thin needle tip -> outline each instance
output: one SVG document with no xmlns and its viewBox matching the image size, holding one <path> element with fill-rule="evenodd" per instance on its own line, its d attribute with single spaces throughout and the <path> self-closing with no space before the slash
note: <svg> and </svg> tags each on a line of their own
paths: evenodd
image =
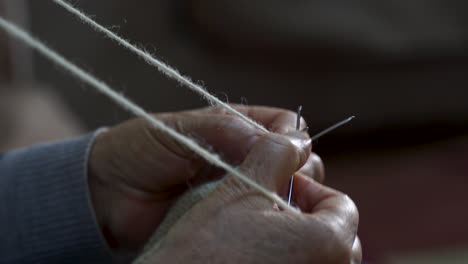
<svg viewBox="0 0 468 264">
<path fill-rule="evenodd" d="M 341 122 L 339 122 L 340 125 L 338 127 L 347 123 L 353 120 L 354 118 L 355 120 L 355 116 L 350 116 L 350 117 L 346 119 Z"/>
<path fill-rule="evenodd" d="M 291 176 L 289 185 L 288 198 L 287 202 L 288 206 L 291 205 L 293 188 L 294 176 L 295 175 Z M 298 108 L 297 112 L 296 125 L 296 130 L 300 130 L 301 116 L 302 109 L 302 105 L 301 104 Z M 307 126 L 306 129 L 308 129 Z"/>
<path fill-rule="evenodd" d="M 301 113 L 302 111 L 302 106 L 301 104 L 298 108 L 297 113 L 296 126 L 296 130 L 300 130 Z"/>
<path fill-rule="evenodd" d="M 311 138 L 312 141 L 314 141 L 326 134 L 346 124 L 355 118 L 355 116 L 352 116 L 348 118 L 335 124 L 328 128 L 322 131 Z"/>
</svg>

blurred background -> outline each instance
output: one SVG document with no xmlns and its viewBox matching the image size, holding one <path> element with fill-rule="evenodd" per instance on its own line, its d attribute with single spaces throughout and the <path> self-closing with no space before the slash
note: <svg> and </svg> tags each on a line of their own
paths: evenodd
<svg viewBox="0 0 468 264">
<path fill-rule="evenodd" d="M 301 104 L 312 134 L 350 115 L 358 116 L 352 123 L 322 138 L 314 145 L 314 149 L 324 160 L 327 171 L 327 183 L 349 194 L 359 206 L 361 215 L 360 234 L 363 243 L 365 259 L 372 263 L 400 264 L 413 263 L 468 263 L 468 16 L 468 2 L 455 0 L 370 0 L 362 1 L 326 0 L 304 1 L 252 0 L 173 0 L 139 1 L 107 0 L 93 1 L 73 0 L 76 5 L 128 39 L 132 40 L 205 86 L 224 101 L 254 105 L 270 105 L 294 110 Z M 46 141 L 67 138 L 104 126 L 110 126 L 130 117 L 113 104 L 20 44 L 11 41 L 1 32 L 0 40 L 0 151 Z M 136 102 L 153 112 L 176 111 L 205 106 L 205 101 L 159 73 L 131 54 L 93 31 L 50 1 L 0 0 L 0 13 L 27 28 L 51 46 L 78 64 L 121 90 Z"/>
</svg>

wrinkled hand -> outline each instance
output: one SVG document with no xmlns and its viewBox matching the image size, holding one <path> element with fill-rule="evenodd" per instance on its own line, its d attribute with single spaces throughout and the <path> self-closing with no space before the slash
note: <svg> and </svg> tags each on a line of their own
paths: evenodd
<svg viewBox="0 0 468 264">
<path fill-rule="evenodd" d="M 267 263 L 271 264 L 298 263 L 319 263 L 323 264 L 334 263 L 360 263 L 359 255 L 356 260 L 352 254 L 360 254 L 360 250 L 353 253 L 358 223 L 358 214 L 354 203 L 345 195 L 324 186 L 305 176 L 295 175 L 293 201 L 303 212 L 295 213 L 278 210 L 270 201 L 233 177 L 229 177 L 209 196 L 197 204 L 174 225 L 164 239 L 159 249 L 146 263 Z M 281 193 L 288 184 L 290 176 L 296 172 L 307 160 L 310 140 L 291 139 L 283 136 L 271 134 L 262 136 L 255 144 L 239 169 L 257 182 L 273 191 Z"/>
<path fill-rule="evenodd" d="M 171 138 L 147 125 L 143 120 L 135 119 L 117 126 L 99 135 L 92 150 L 89 165 L 89 180 L 91 196 L 98 221 L 109 244 L 115 251 L 135 250 L 140 248 L 159 225 L 171 204 L 189 187 L 223 175 L 223 172 L 202 160 L 191 151 L 180 145 Z M 242 162 L 254 146 L 265 137 L 263 133 L 235 117 L 217 108 L 208 108 L 204 109 L 184 112 L 159 114 L 155 116 L 175 129 L 196 139 L 216 152 L 222 154 L 224 159 L 234 165 Z M 283 134 L 295 130 L 295 113 L 278 108 L 234 106 L 240 111 L 275 132 Z M 323 166 L 318 156 L 311 154 L 300 171 L 300 179 L 314 178 L 320 181 L 323 179 Z M 287 190 L 287 186 L 283 187 L 282 194 Z"/>
</svg>

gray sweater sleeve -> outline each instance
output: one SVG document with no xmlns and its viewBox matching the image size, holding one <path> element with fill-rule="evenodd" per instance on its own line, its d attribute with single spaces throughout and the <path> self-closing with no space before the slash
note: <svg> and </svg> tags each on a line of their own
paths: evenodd
<svg viewBox="0 0 468 264">
<path fill-rule="evenodd" d="M 89 151 L 95 137 L 94 134 L 68 141 L 41 145 L 30 148 L 10 152 L 0 156 L 0 263 L 108 263 L 112 262 L 111 256 L 98 228 L 90 202 L 87 181 L 87 162 Z"/>
</svg>

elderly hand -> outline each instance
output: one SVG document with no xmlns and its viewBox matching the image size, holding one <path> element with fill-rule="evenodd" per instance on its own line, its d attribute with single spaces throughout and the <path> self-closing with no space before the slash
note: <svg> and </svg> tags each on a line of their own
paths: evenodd
<svg viewBox="0 0 468 264">
<path fill-rule="evenodd" d="M 279 210 L 267 199 L 233 177 L 229 177 L 209 196 L 197 204 L 174 225 L 164 239 L 159 249 L 152 257 L 146 258 L 147 263 L 266 263 L 270 264 L 299 263 L 319 263 L 323 264 L 334 263 L 359 263 L 360 259 L 353 258 L 353 254 L 360 254 L 360 251 L 353 253 L 358 223 L 357 209 L 352 201 L 345 195 L 324 186 L 305 176 L 295 175 L 293 200 L 302 212 L 294 213 Z M 281 193 L 287 187 L 290 177 L 306 162 L 311 140 L 294 138 L 271 134 L 262 136 L 254 145 L 239 169 L 256 181 L 273 191 Z"/>
<path fill-rule="evenodd" d="M 159 225 L 171 204 L 190 186 L 204 182 L 223 175 L 223 172 L 215 168 L 169 137 L 151 127 L 144 120 L 136 119 L 121 124 L 98 136 L 92 150 L 89 165 L 89 182 L 91 195 L 97 218 L 105 236 L 111 247 L 117 251 L 136 250 L 140 248 Z M 276 135 L 266 135 L 237 118 L 217 108 L 207 108 L 185 112 L 159 114 L 155 116 L 177 130 L 199 140 L 216 152 L 222 154 L 224 159 L 235 165 L 242 162 L 242 167 L 251 176 L 267 175 L 273 179 L 279 177 L 271 176 L 271 168 L 251 162 L 262 153 L 257 150 L 267 146 L 262 154 L 277 165 L 292 162 L 286 155 L 291 155 L 292 148 L 287 144 L 290 153 L 284 153 L 281 147 L 278 153 L 269 153 L 276 150 L 269 145 L 284 141 L 283 137 Z M 296 113 L 281 109 L 262 107 L 234 106 L 239 110 L 274 132 L 285 134 L 295 130 Z M 317 184 L 310 178 L 323 179 L 323 166 L 317 155 L 309 155 L 310 151 L 302 151 L 301 170 L 294 187 L 295 200 L 299 206 L 309 198 L 300 195 L 303 185 L 318 186 L 321 194 L 330 192 L 339 197 L 345 197 Z M 355 233 L 355 222 L 350 220 L 357 215 L 351 201 L 346 198 L 338 198 L 339 202 L 351 207 L 350 218 L 341 219 L 342 223 L 349 222 L 350 233 Z M 226 204 L 226 211 L 242 216 L 248 208 L 239 208 L 237 213 L 233 211 L 236 207 Z M 331 232 L 330 241 L 341 240 L 332 233 L 339 231 L 325 227 L 324 232 Z M 279 191 L 284 195 L 287 188 L 286 179 Z M 289 164 L 294 168 L 289 175 L 297 171 L 299 164 Z M 258 201 L 264 200 L 261 204 L 265 205 L 269 202 L 257 195 Z M 227 184 L 234 179 L 228 179 L 221 189 L 227 189 Z M 275 211 L 269 206 L 273 213 L 280 215 L 285 213 Z M 245 220 L 239 219 L 238 225 L 251 216 L 245 215 Z M 307 205 L 311 207 L 315 200 L 311 200 Z M 217 219 L 209 220 L 221 223 L 222 219 Z M 217 235 L 223 241 L 223 232 Z M 221 203 L 227 199 L 217 199 Z M 270 231 L 264 229 L 265 234 Z"/>
</svg>

